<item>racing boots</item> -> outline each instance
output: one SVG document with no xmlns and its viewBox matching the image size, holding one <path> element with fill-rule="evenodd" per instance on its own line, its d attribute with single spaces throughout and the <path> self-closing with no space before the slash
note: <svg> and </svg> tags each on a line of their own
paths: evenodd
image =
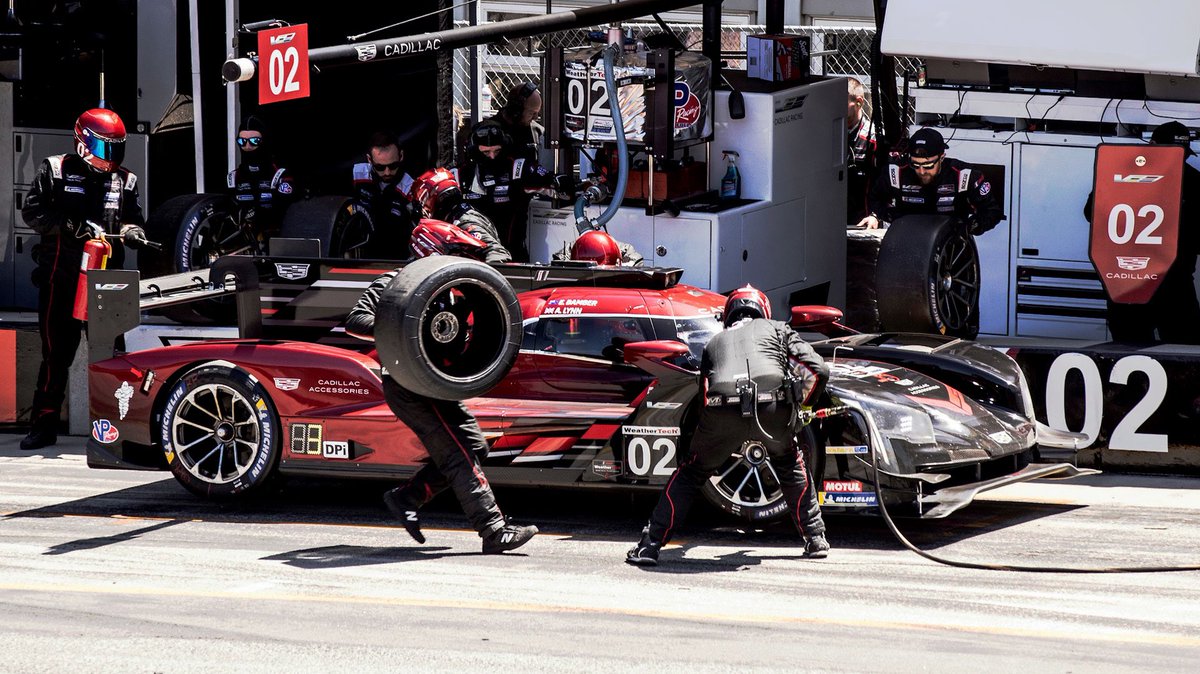
<svg viewBox="0 0 1200 674">
<path fill-rule="evenodd" d="M 804 543 L 804 557 L 814 559 L 822 559 L 827 557 L 830 549 L 830 546 L 824 534 L 822 533 L 810 537 L 806 537 Z"/>
<path fill-rule="evenodd" d="M 20 447 L 21 450 L 35 450 L 54 445 L 57 443 L 57 431 L 58 419 L 53 419 L 48 421 L 44 418 L 35 421 L 26 437 L 21 440 Z"/>
<path fill-rule="evenodd" d="M 520 547 L 529 541 L 539 531 L 537 527 L 532 525 L 518 526 L 510 523 L 484 537 L 482 543 L 482 554 L 497 554 Z"/>
<path fill-rule="evenodd" d="M 383 499 L 388 509 L 402 524 L 411 537 L 422 545 L 427 541 L 421 531 L 417 507 L 407 499 L 402 488 L 398 487 L 385 492 Z"/>
<path fill-rule="evenodd" d="M 648 530 L 644 529 L 643 534 L 638 544 L 627 552 L 626 561 L 627 563 L 640 566 L 656 566 L 658 563 L 659 552 L 663 543 L 652 541 L 649 537 Z"/>
</svg>

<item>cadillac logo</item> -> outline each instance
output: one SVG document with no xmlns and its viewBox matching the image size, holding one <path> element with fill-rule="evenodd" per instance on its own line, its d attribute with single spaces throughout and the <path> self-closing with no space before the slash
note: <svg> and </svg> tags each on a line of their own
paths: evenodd
<svg viewBox="0 0 1200 674">
<path fill-rule="evenodd" d="M 374 59 L 377 52 L 377 48 L 375 44 L 368 44 L 366 45 L 361 45 L 353 47 L 357 53 L 358 61 L 368 61 Z"/>
<path fill-rule="evenodd" d="M 308 274 L 310 265 L 306 263 L 275 263 L 276 273 L 279 277 L 289 280 L 297 280 L 305 278 Z"/>
<path fill-rule="evenodd" d="M 1134 271 L 1145 269 L 1150 261 L 1150 257 L 1134 257 L 1116 256 L 1116 260 L 1119 268 Z"/>
</svg>

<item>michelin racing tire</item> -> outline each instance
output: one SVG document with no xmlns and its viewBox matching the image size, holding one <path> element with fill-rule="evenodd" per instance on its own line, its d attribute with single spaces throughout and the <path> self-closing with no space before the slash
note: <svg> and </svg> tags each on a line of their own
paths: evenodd
<svg viewBox="0 0 1200 674">
<path fill-rule="evenodd" d="M 515 291 L 498 271 L 481 262 L 449 256 L 434 256 L 415 260 L 404 267 L 382 294 L 377 309 L 375 328 L 376 347 L 382 364 L 396 383 L 407 390 L 429 398 L 456 401 L 483 395 L 505 377 L 516 359 L 522 336 L 522 316 Z"/>
<path fill-rule="evenodd" d="M 262 487 L 273 475 L 279 459 L 281 442 L 278 415 L 264 387 L 245 372 L 228 366 L 212 363 L 186 372 L 166 393 L 160 414 L 159 443 L 172 474 L 186 489 L 199 496 L 217 500 L 243 496 Z"/>
<path fill-rule="evenodd" d="M 244 249 L 244 237 L 237 231 L 232 219 L 234 204 L 227 196 L 216 194 L 189 194 L 174 197 L 166 201 L 152 213 L 145 227 L 149 239 L 162 245 L 162 251 L 147 249 L 139 251 L 139 267 L 146 278 L 207 269 L 217 257 Z M 231 323 L 236 313 L 233 302 L 226 299 L 219 299 L 168 306 L 160 310 L 163 315 L 184 324 Z"/>
<path fill-rule="evenodd" d="M 981 279 L 979 257 L 974 238 L 961 223 L 944 215 L 914 215 L 896 219 L 883 238 L 875 274 L 876 290 L 880 322 L 884 331 L 933 333 L 971 339 L 978 335 Z"/>
<path fill-rule="evenodd" d="M 374 228 L 369 214 L 351 198 L 333 195 L 298 201 L 289 206 L 283 217 L 279 237 L 287 238 L 319 240 L 322 257 L 361 259 L 374 257 L 396 259 L 407 257 L 407 251 L 377 251 L 370 251 L 368 246 Z"/>
<path fill-rule="evenodd" d="M 763 523 L 785 518 L 787 510 L 777 474 L 760 444 L 750 441 L 733 451 L 730 458 L 702 487 L 703 495 L 721 511 L 750 523 Z M 811 488 L 820 489 L 823 478 L 825 461 L 824 449 L 810 423 L 800 430 L 798 438 Z"/>
</svg>

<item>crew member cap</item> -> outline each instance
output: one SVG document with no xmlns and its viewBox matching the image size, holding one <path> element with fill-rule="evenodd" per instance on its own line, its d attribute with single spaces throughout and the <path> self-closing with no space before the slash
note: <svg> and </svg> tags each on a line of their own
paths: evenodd
<svg viewBox="0 0 1200 674">
<path fill-rule="evenodd" d="M 942 135 L 934 129 L 926 127 L 918 130 L 909 139 L 908 146 L 910 156 L 922 158 L 937 156 L 945 152 L 947 146 Z"/>
<path fill-rule="evenodd" d="M 1179 145 L 1185 148 L 1185 154 L 1190 156 L 1194 154 L 1190 147 L 1191 138 L 1188 128 L 1178 121 L 1171 121 L 1162 124 L 1157 127 L 1152 134 L 1151 138 L 1151 142 L 1157 144 L 1170 144 Z"/>
</svg>

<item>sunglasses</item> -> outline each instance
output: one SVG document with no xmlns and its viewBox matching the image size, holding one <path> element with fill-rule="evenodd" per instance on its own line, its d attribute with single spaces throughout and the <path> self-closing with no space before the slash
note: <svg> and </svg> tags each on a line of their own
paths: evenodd
<svg viewBox="0 0 1200 674">
<path fill-rule="evenodd" d="M 921 162 L 914 159 L 910 158 L 910 165 L 915 169 L 923 170 L 926 169 L 931 169 L 937 165 L 941 160 L 941 156 L 927 161 Z"/>
<path fill-rule="evenodd" d="M 401 162 L 397 161 L 389 164 L 382 164 L 371 162 L 371 166 L 375 172 L 381 173 L 385 171 L 398 171 L 401 166 Z"/>
<path fill-rule="evenodd" d="M 249 137 L 251 138 L 238 137 L 236 142 L 240 147 L 244 147 L 248 145 L 256 147 L 260 145 L 262 141 L 262 137 Z"/>
</svg>

